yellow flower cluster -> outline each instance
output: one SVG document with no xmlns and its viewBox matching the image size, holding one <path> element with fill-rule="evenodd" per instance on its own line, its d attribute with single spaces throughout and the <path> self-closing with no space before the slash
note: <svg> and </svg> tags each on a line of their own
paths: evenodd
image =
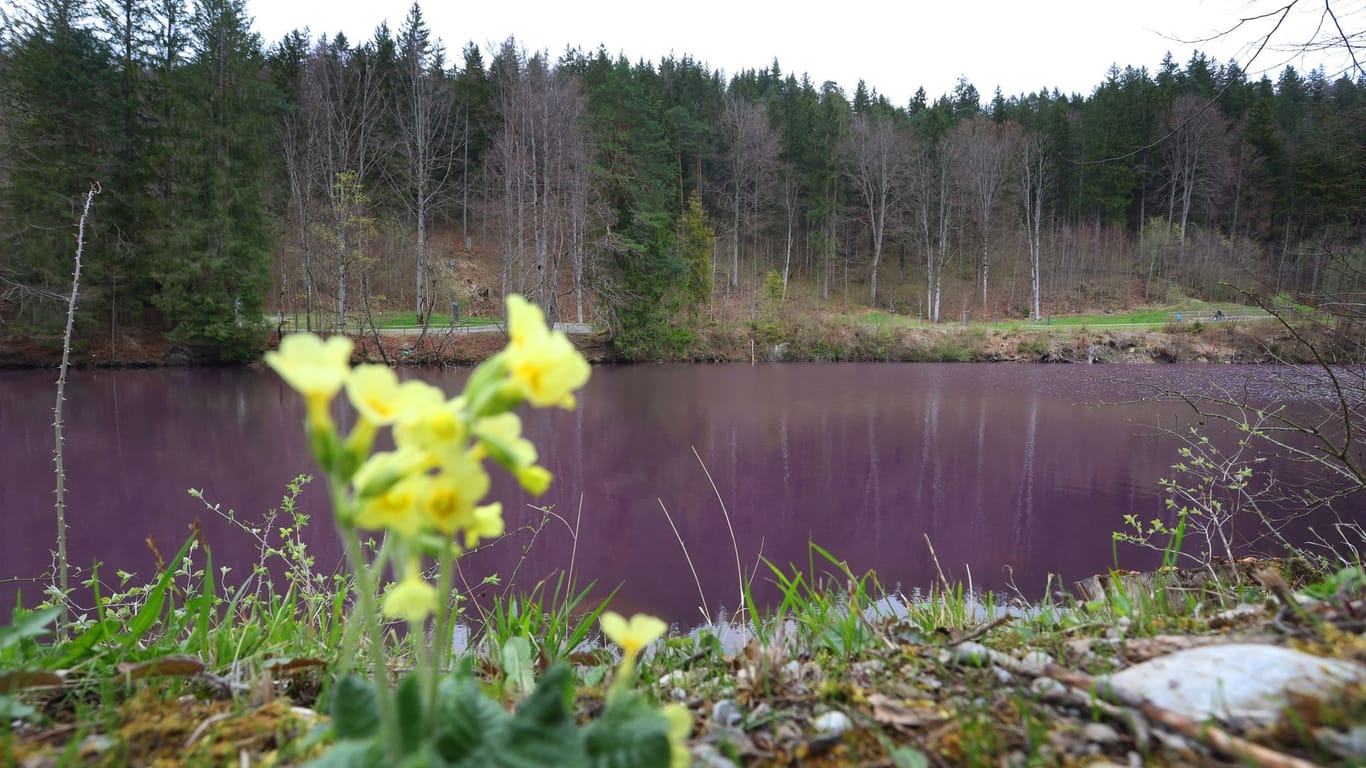
<svg viewBox="0 0 1366 768">
<path fill-rule="evenodd" d="M 510 344 L 473 373 L 464 395 L 448 399 L 440 389 L 420 381 L 399 382 L 393 370 L 381 365 L 350 366 L 352 342 L 343 336 L 323 340 L 309 333 L 283 338 L 278 351 L 268 352 L 264 361 L 305 398 L 310 429 L 320 464 L 346 492 L 337 512 L 343 525 L 392 532 L 406 549 L 422 534 L 463 535 L 463 547 L 474 547 L 480 539 L 500 536 L 504 530 L 501 504 L 480 505 L 491 484 L 482 460 L 488 457 L 508 470 L 528 492 L 539 495 L 547 489 L 552 475 L 537 463 L 536 446 L 521 435 L 522 423 L 512 409 L 524 401 L 536 406 L 574 407 L 574 392 L 588 381 L 589 365 L 562 333 L 547 329 L 541 310 L 515 294 L 507 299 Z M 415 558 L 403 557 L 401 579 L 387 591 L 381 607 L 387 615 L 419 622 L 430 614 L 436 592 L 419 577 Z M 358 417 L 356 428 L 344 446 L 336 437 L 329 412 L 333 399 L 343 388 Z M 396 449 L 369 454 L 376 429 L 390 426 Z"/>
</svg>

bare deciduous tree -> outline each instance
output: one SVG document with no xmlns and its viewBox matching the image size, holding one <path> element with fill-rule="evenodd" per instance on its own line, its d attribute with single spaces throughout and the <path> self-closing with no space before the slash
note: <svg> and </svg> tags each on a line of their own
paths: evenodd
<svg viewBox="0 0 1366 768">
<path fill-rule="evenodd" d="M 779 148 L 777 137 L 763 106 L 733 95 L 727 95 L 721 122 L 721 128 L 726 145 L 727 179 L 723 195 L 731 210 L 731 234 L 729 287 L 734 289 L 739 287 L 739 256 L 741 235 L 747 224 L 751 224 L 767 193 L 771 176 L 776 166 Z"/>
<path fill-rule="evenodd" d="M 588 206 L 588 145 L 581 123 L 586 101 L 572 77 L 552 71 L 543 54 L 526 59 L 509 39 L 499 54 L 501 127 L 495 139 L 489 161 L 490 177 L 497 184 L 504 253 L 503 290 L 524 293 L 544 310 L 552 322 L 559 316 L 560 270 L 568 262 L 577 318 L 583 318 Z"/>
<path fill-rule="evenodd" d="M 943 275 L 951 260 L 950 239 L 953 218 L 956 206 L 953 193 L 949 156 L 941 141 L 940 145 L 917 143 L 913 151 L 915 160 L 910 179 L 916 217 L 916 226 L 925 256 L 926 266 L 926 318 L 931 322 L 940 322 Z"/>
<path fill-rule="evenodd" d="M 1034 135 L 1022 140 L 1019 156 L 1019 172 L 1023 221 L 1029 261 L 1031 284 L 1031 308 L 1032 318 L 1037 321 L 1042 319 L 1041 306 L 1041 240 L 1043 225 L 1043 198 L 1049 183 L 1047 168 L 1046 144 L 1042 136 Z"/>
<path fill-rule="evenodd" d="M 1190 214 L 1196 200 L 1207 200 L 1214 187 L 1214 166 L 1224 158 L 1227 129 L 1223 119 L 1216 110 L 1208 109 L 1205 98 L 1189 94 L 1177 99 L 1163 117 L 1159 130 L 1167 138 L 1163 145 L 1168 192 L 1168 220 L 1176 223 L 1179 210 L 1180 242 L 1185 243 Z"/>
<path fill-rule="evenodd" d="M 373 174 L 372 166 L 384 149 L 379 140 L 379 128 L 384 109 L 377 68 L 365 48 L 350 48 L 343 40 L 329 44 L 321 41 L 308 60 L 306 73 L 308 98 L 304 105 L 313 141 L 317 142 L 314 189 L 320 195 L 325 209 L 327 240 L 332 247 L 336 308 L 340 330 L 345 333 L 347 326 L 349 272 L 358 254 L 359 243 L 353 243 L 354 221 L 365 212 L 356 210 L 357 192 Z"/>
<path fill-rule="evenodd" d="M 855 118 L 843 153 L 845 173 L 857 189 L 872 241 L 872 253 L 870 269 L 870 305 L 877 305 L 877 277 L 886 236 L 900 214 L 901 201 L 907 189 L 907 178 L 911 165 L 906 140 L 891 118 L 864 114 Z"/>
<path fill-rule="evenodd" d="M 948 139 L 956 183 L 978 226 L 981 243 L 978 265 L 978 273 L 984 314 L 988 305 L 988 285 L 991 263 L 990 236 L 993 213 L 1001 203 L 1001 197 L 1009 187 L 1007 183 L 1014 169 L 1013 165 L 1019 141 L 1019 127 L 1013 123 L 997 123 L 989 117 L 980 115 L 957 125 Z"/>
<path fill-rule="evenodd" d="M 432 41 L 419 6 L 415 1 L 399 34 L 399 52 L 402 71 L 397 87 L 398 96 L 394 104 L 399 149 L 403 162 L 396 167 L 403 198 L 416 227 L 415 264 L 416 307 L 419 319 L 433 311 L 434 299 L 427 294 L 427 225 L 434 208 L 451 185 L 453 168 L 460 149 L 453 118 L 453 92 L 445 76 L 444 51 L 439 41 Z"/>
</svg>

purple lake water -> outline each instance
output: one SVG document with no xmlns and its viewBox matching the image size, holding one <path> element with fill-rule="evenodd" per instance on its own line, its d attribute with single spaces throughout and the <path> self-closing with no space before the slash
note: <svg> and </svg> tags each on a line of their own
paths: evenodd
<svg viewBox="0 0 1366 768">
<path fill-rule="evenodd" d="M 1111 535 L 1127 512 L 1146 520 L 1162 514 L 1159 479 L 1169 475 L 1177 446 L 1144 425 L 1176 426 L 1191 419 L 1183 405 L 1136 401 L 1156 385 L 1193 389 L 1267 379 L 1268 369 L 1203 366 L 1073 366 L 938 364 L 779 364 L 771 365 L 648 365 L 596 368 L 575 412 L 523 412 L 526 429 L 556 481 L 539 501 L 579 528 L 576 544 L 568 526 L 552 520 L 534 539 L 526 528 L 462 561 L 465 575 L 475 585 L 485 574 L 516 575 L 520 590 L 574 566 L 578 582 L 619 589 L 614 606 L 624 612 L 647 610 L 685 624 L 699 619 L 702 600 L 677 537 L 682 537 L 709 607 L 737 607 L 736 553 L 717 493 L 728 511 L 740 560 L 762 601 L 778 594 L 759 559 L 806 567 L 813 541 L 861 573 L 874 570 L 885 588 L 928 587 L 936 577 L 926 535 L 950 579 L 971 580 L 978 589 L 1005 589 L 1010 582 L 1032 598 L 1043 593 L 1050 572 L 1068 583 L 1114 566 Z M 190 487 L 249 521 L 278 504 L 291 477 L 315 471 L 301 429 L 302 403 L 275 375 L 264 369 L 75 370 L 68 381 L 65 426 L 70 561 L 152 577 L 156 563 L 145 542 L 151 537 L 166 556 L 175 552 L 197 519 L 218 566 L 232 565 L 229 582 L 246 578 L 257 543 L 186 493 Z M 56 371 L 0 371 L 0 609 L 7 612 L 21 588 L 25 605 L 37 602 L 54 543 L 52 424 Z M 306 535 L 320 569 L 331 570 L 341 558 L 320 479 L 305 491 L 302 504 L 315 515 Z M 495 473 L 493 498 L 503 500 L 509 531 L 542 519 L 512 483 Z M 468 371 L 403 370 L 455 393 Z M 1150 567 L 1158 557 L 1144 550 L 1121 548 L 1121 567 Z"/>
</svg>

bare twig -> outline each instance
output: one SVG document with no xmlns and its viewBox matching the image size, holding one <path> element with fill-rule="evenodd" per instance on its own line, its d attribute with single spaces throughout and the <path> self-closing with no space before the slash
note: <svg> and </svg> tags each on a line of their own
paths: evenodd
<svg viewBox="0 0 1366 768">
<path fill-rule="evenodd" d="M 733 548 L 737 570 L 737 586 L 740 591 L 738 604 L 742 609 L 745 604 L 744 595 L 745 581 L 739 553 L 738 544 L 730 517 L 723 499 L 705 464 L 694 446 L 692 449 L 717 498 L 726 521 Z"/>
<path fill-rule="evenodd" d="M 68 307 L 54 413 L 54 460 L 56 479 L 57 557 L 58 585 L 61 595 L 59 605 L 61 612 L 57 618 L 58 637 L 64 640 L 66 631 L 66 598 L 69 588 L 69 569 L 67 560 L 65 510 L 65 483 L 63 455 L 63 406 L 71 343 L 74 325 L 74 315 L 79 293 L 79 284 L 84 245 L 85 226 L 94 198 L 101 191 L 99 181 L 92 184 L 87 194 L 79 223 L 72 284 Z"/>
<path fill-rule="evenodd" d="M 985 635 L 991 631 L 1013 620 L 1014 616 L 1007 614 L 989 623 L 958 638 L 945 643 L 944 647 L 950 647 L 975 640 Z"/>
<path fill-rule="evenodd" d="M 701 603 L 699 607 L 705 621 L 711 626 L 712 620 L 707 607 L 708 603 L 698 575 L 687 548 L 670 514 L 661 499 L 657 499 L 680 545 L 698 590 Z"/>
</svg>

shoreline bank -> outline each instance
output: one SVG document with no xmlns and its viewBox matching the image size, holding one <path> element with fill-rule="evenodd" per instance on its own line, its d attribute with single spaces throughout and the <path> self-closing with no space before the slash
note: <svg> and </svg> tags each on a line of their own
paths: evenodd
<svg viewBox="0 0 1366 768">
<path fill-rule="evenodd" d="M 606 332 L 572 333 L 568 337 L 590 362 L 601 364 L 640 362 L 919 362 L 1161 364 L 1166 363 L 1256 364 L 1312 362 L 1312 353 L 1279 323 L 1265 322 L 1192 325 L 1155 329 L 1061 326 L 1050 328 L 1001 328 L 982 325 L 901 326 L 864 324 L 836 318 L 816 319 L 803 317 L 787 321 L 711 324 L 700 329 L 684 354 L 642 361 L 621 358 Z M 502 332 L 454 333 L 444 329 L 356 335 L 356 361 L 425 366 L 475 365 L 495 353 L 507 342 Z M 169 341 L 157 333 L 125 333 L 116 338 L 88 340 L 73 347 L 72 366 L 106 368 L 177 367 L 214 365 L 195 350 Z M 61 339 L 0 338 L 0 368 L 57 368 L 61 359 Z M 280 335 L 271 332 L 266 348 L 277 347 Z"/>
</svg>

